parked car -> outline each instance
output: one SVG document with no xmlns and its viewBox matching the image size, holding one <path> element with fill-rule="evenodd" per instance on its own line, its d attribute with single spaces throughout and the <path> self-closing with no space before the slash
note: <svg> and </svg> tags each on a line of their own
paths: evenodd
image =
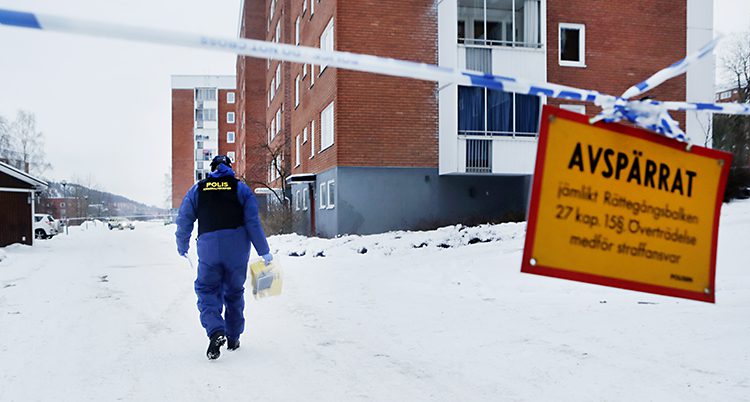
<svg viewBox="0 0 750 402">
<path fill-rule="evenodd" d="M 50 238 L 56 235 L 60 232 L 59 227 L 59 223 L 51 215 L 45 214 L 34 214 L 34 232 L 35 238 L 41 239 L 45 239 Z"/>
<path fill-rule="evenodd" d="M 116 218 L 114 219 L 110 219 L 108 222 L 108 228 L 111 230 L 117 229 L 120 230 L 128 229 L 130 230 L 134 230 L 135 228 L 134 224 L 132 222 L 125 219 L 120 218 Z"/>
</svg>

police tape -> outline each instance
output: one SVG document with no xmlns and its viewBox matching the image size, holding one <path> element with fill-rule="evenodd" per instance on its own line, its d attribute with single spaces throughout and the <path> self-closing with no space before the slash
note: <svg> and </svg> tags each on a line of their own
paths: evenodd
<svg viewBox="0 0 750 402">
<path fill-rule="evenodd" d="M 664 102 L 653 100 L 630 100 L 590 90 L 545 82 L 541 83 L 516 77 L 510 77 L 377 56 L 241 38 L 224 38 L 108 23 L 43 14 L 0 9 L 0 25 L 157 44 L 177 46 L 228 52 L 243 56 L 334 67 L 370 73 L 438 82 L 442 85 L 449 84 L 476 86 L 528 95 L 533 95 L 572 101 L 590 102 L 602 107 L 603 111 L 595 120 L 616 121 L 627 120 L 637 125 L 679 140 L 685 140 L 684 134 L 676 121 L 669 116 L 668 110 L 691 110 L 732 114 L 750 114 L 750 107 L 745 105 L 678 102 Z M 687 70 L 690 64 L 711 52 L 716 42 L 712 42 L 696 54 L 689 56 L 634 87 L 626 91 L 625 95 L 636 96 Z"/>
</svg>

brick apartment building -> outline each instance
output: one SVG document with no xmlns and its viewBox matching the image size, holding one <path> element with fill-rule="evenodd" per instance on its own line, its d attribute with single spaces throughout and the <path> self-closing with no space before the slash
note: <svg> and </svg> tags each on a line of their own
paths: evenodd
<svg viewBox="0 0 750 402">
<path fill-rule="evenodd" d="M 541 104 L 549 103 L 594 116 L 598 111 L 594 106 L 477 88 L 390 77 L 327 67 L 238 57 L 237 67 L 240 163 L 237 170 L 247 177 L 263 177 L 271 188 L 283 188 L 275 165 L 290 173 L 291 199 L 297 218 L 297 232 L 328 236 L 346 233 L 368 234 L 397 229 L 417 229 L 458 222 L 471 223 L 524 215 L 535 155 Z M 362 0 L 245 0 L 242 5 L 241 37 L 382 56 L 581 87 L 616 94 L 702 46 L 712 38 L 712 0 L 609 0 L 448 0 L 438 1 Z M 662 100 L 713 101 L 714 61 L 706 59 L 683 76 L 670 81 L 648 94 Z M 690 137 L 699 143 L 710 121 L 698 122 L 696 115 L 678 115 Z M 271 160 L 269 150 L 280 151 L 277 160 Z"/>
<path fill-rule="evenodd" d="M 236 158 L 236 134 L 237 130 L 236 117 L 236 76 L 202 76 L 176 75 L 171 77 L 172 83 L 172 208 L 179 208 L 181 202 L 188 190 L 195 182 L 204 178 L 210 171 L 210 162 L 215 155 L 222 154 L 228 155 L 234 162 Z"/>
</svg>

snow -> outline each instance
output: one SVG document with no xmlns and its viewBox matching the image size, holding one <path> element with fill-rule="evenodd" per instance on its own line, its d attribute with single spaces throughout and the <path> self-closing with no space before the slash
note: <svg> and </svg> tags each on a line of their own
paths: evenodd
<svg viewBox="0 0 750 402">
<path fill-rule="evenodd" d="M 199 324 L 192 286 L 195 274 L 186 260 L 176 255 L 172 224 L 140 223 L 135 231 L 109 231 L 102 225 L 86 225 L 31 247 L 11 246 L 0 251 L 0 310 L 0 401 L 54 400 L 89 401 L 111 400 L 196 401 L 215 399 L 286 401 L 308 400 L 443 401 L 467 400 L 660 401 L 750 400 L 750 274 L 746 269 L 747 237 L 750 232 L 750 202 L 736 202 L 723 207 L 717 273 L 717 301 L 714 305 L 519 273 L 525 224 L 490 225 L 473 228 L 456 226 L 428 232 L 397 232 L 371 236 L 345 236 L 330 240 L 287 235 L 269 239 L 284 274 L 284 293 L 279 297 L 254 300 L 248 290 L 246 312 L 248 320 L 240 349 L 210 363 L 205 357 L 207 338 Z"/>
</svg>

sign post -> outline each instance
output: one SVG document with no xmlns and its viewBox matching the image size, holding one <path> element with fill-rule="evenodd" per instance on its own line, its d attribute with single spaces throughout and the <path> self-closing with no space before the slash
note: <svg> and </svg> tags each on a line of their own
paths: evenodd
<svg viewBox="0 0 750 402">
<path fill-rule="evenodd" d="M 678 142 L 641 129 L 610 123 L 589 124 L 586 116 L 545 106 L 542 119 L 522 266 L 523 272 L 715 303 L 715 269 L 720 209 L 732 155 L 727 153 Z"/>
</svg>

